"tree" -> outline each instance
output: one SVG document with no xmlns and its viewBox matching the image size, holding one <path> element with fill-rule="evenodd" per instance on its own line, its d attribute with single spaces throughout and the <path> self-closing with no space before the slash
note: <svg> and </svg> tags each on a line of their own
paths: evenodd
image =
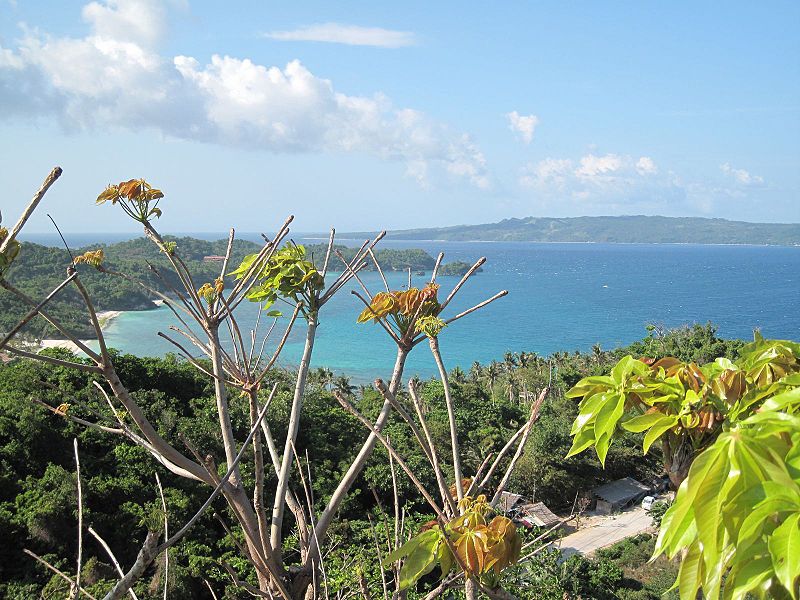
<svg viewBox="0 0 800 600">
<path fill-rule="evenodd" d="M 337 392 L 346 396 L 351 396 L 356 388 L 350 382 L 350 378 L 344 375 L 342 375 L 333 379 L 333 389 Z"/>
<path fill-rule="evenodd" d="M 654 556 L 683 557 L 677 581 L 682 599 L 694 599 L 700 588 L 708 599 L 726 598 L 739 599 L 751 594 L 764 598 L 800 598 L 800 344 L 789 341 L 765 340 L 757 332 L 753 342 L 743 347 L 736 362 L 721 358 L 701 366 L 667 357 L 655 362 L 625 356 L 607 376 L 583 378 L 567 395 L 582 399 L 572 430 L 574 441 L 569 456 L 593 446 L 602 462 L 619 426 L 628 431 L 644 433 L 644 452 L 659 441 L 672 482 L 680 485 L 674 502 L 663 517 Z"/>
<path fill-rule="evenodd" d="M 321 264 L 301 246 L 284 242 L 292 217 L 255 253 L 247 255 L 235 269 L 230 263 L 235 237 L 231 230 L 219 276 L 198 286 L 176 242 L 164 239 L 152 224 L 163 214 L 159 205 L 165 194 L 142 179 L 111 185 L 97 197 L 97 204 L 109 203 L 143 226 L 146 237 L 156 246 L 172 271 L 168 279 L 153 265 L 151 271 L 170 288 L 166 294 L 120 271 L 105 268 L 103 249 L 91 250 L 73 258 L 66 267 L 66 278 L 39 302 L 11 284 L 4 275 L 20 254 L 16 236 L 62 171 L 57 167 L 48 177 L 11 231 L 0 229 L 0 286 L 31 308 L 0 340 L 0 349 L 22 358 L 92 375 L 98 393 L 107 402 L 108 412 L 80 414 L 83 403 L 46 406 L 58 417 L 125 439 L 144 449 L 173 474 L 214 490 L 193 516 L 169 538 L 156 528 L 150 530 L 134 564 L 106 594 L 107 599 L 123 597 L 157 557 L 181 540 L 219 495 L 225 499 L 240 536 L 238 570 L 229 565 L 228 573 L 237 585 L 254 595 L 296 599 L 319 595 L 324 578 L 322 548 L 339 509 L 379 441 L 391 448 L 381 433 L 393 412 L 405 415 L 397 397 L 407 356 L 417 344 L 427 340 L 442 377 L 451 429 L 453 463 L 458 501 L 465 497 L 449 385 L 436 339 L 440 329 L 505 295 L 504 291 L 444 321 L 438 317 L 485 259 L 480 260 L 468 270 L 443 302 L 437 300 L 436 274 L 443 255 L 436 260 L 430 282 L 421 290 L 411 287 L 403 292 L 382 292 L 366 298 L 355 292 L 366 306 L 358 321 L 374 320 L 385 329 L 397 347 L 396 362 L 388 385 L 377 385 L 385 400 L 376 419 L 361 421 L 371 431 L 319 513 L 309 499 L 304 502 L 290 487 L 298 438 L 319 315 L 329 300 L 361 271 L 371 260 L 384 276 L 372 250 L 384 234 L 365 242 L 348 261 L 334 246 L 333 230 Z M 165 303 L 180 324 L 172 330 L 183 337 L 183 343 L 170 334 L 160 333 L 195 368 L 213 383 L 218 436 L 222 441 L 221 469 L 211 453 L 204 457 L 188 436 L 179 439 L 190 452 L 186 455 L 156 421 L 152 422 L 120 377 L 114 354 L 108 350 L 92 299 L 81 280 L 86 267 L 136 285 Z M 282 449 L 264 418 L 284 378 L 271 370 L 296 323 L 305 324 L 305 345 L 288 404 L 288 422 Z M 88 356 L 88 360 L 31 352 L 11 342 L 35 317 L 41 317 Z M 100 346 L 95 353 L 47 310 L 50 301 L 69 288 L 79 293 Z M 261 303 L 268 318 L 281 318 L 280 305 L 292 311 L 271 355 L 264 352 L 271 329 L 265 335 L 255 326 L 246 339 L 237 321 L 234 310 L 244 300 Z M 285 550 L 286 510 L 294 516 L 299 560 L 290 566 Z M 250 409 L 244 437 L 232 425 L 231 401 L 241 397 Z M 533 412 L 528 424 L 516 434 L 517 451 L 497 489 L 504 488 L 534 420 Z M 474 565 L 456 561 L 469 590 L 477 574 Z M 265 482 L 267 472 L 277 478 L 269 515 Z M 479 584 L 488 594 L 502 598 L 497 579 Z M 476 507 L 473 502 L 453 507 L 452 518 L 463 516 Z M 328 277 L 330 261 L 336 255 L 344 266 L 336 277 Z M 506 524 L 496 531 L 504 544 L 513 538 L 514 532 Z M 241 568 L 254 575 L 255 586 L 246 580 Z M 487 485 L 500 461 L 482 479 Z M 79 581 L 65 576 L 80 594 Z M 433 455 L 430 439 L 421 446 Z M 403 468 L 416 485 L 415 472 Z M 223 335 L 230 337 L 230 345 L 222 344 Z M 297 469 L 305 488 L 303 469 Z M 344 395 L 337 396 L 351 410 Z M 195 358 L 198 349 L 206 359 Z M 397 464 L 406 464 L 394 453 Z M 196 347 L 191 353 L 184 344 Z"/>
</svg>

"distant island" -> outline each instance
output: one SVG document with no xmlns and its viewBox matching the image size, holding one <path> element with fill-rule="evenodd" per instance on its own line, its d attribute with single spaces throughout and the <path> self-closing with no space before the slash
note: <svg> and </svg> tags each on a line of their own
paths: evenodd
<svg viewBox="0 0 800 600">
<path fill-rule="evenodd" d="M 97 244 L 72 250 L 75 255 L 99 248 L 104 250 L 105 258 L 103 264 L 107 269 L 124 273 L 158 291 L 169 296 L 180 286 L 166 259 L 148 239 L 141 237 L 113 244 Z M 8 272 L 8 280 L 32 298 L 42 298 L 64 279 L 71 259 L 65 249 L 49 247 L 23 241 L 20 256 Z M 134 282 L 99 272 L 90 267 L 80 266 L 81 278 L 94 302 L 97 310 L 108 314 L 118 311 L 156 309 L 156 298 Z M 166 241 L 175 243 L 177 251 L 188 266 L 197 285 L 214 280 L 220 274 L 221 262 L 227 246 L 227 240 L 206 241 L 190 237 L 165 236 Z M 94 333 L 77 292 L 70 289 L 48 305 L 48 312 L 69 326 L 80 338 L 94 338 Z M 385 271 L 406 271 L 430 273 L 437 261 L 422 249 L 375 249 L 375 257 Z M 6 291 L 0 293 L 0 332 L 9 331 L 30 308 Z M 28 323 L 24 332 L 29 339 L 58 338 L 56 331 L 41 318 Z M 236 240 L 232 252 L 230 272 L 246 255 L 258 252 L 260 245 L 246 240 Z M 440 265 L 440 275 L 462 275 L 472 266 L 466 262 L 454 261 Z M 328 244 L 305 245 L 307 255 L 321 268 Z M 345 260 L 353 260 L 356 249 L 337 244 L 336 248 Z M 341 271 L 344 267 L 340 257 L 331 255 L 329 271 Z M 372 262 L 367 262 L 365 270 L 377 270 Z M 148 262 L 158 269 L 158 275 L 149 269 Z"/>
<path fill-rule="evenodd" d="M 738 244 L 800 246 L 800 223 L 753 223 L 714 218 L 646 216 L 605 216 L 560 218 L 538 217 L 512 218 L 489 224 L 398 230 L 388 232 L 386 238 L 408 240 L 555 242 L 635 243 L 718 244 Z M 370 233 L 352 233 L 348 237 L 365 237 Z"/>
</svg>

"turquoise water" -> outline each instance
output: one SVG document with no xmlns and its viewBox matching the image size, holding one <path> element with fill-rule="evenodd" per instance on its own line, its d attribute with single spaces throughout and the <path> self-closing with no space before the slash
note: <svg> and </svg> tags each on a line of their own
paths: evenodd
<svg viewBox="0 0 800 600">
<path fill-rule="evenodd" d="M 473 261 L 484 255 L 488 259 L 483 272 L 472 278 L 445 312 L 449 317 L 505 288 L 509 295 L 446 328 L 440 338 L 447 369 L 457 365 L 467 370 L 474 361 L 500 360 L 506 351 L 528 351 L 545 355 L 555 351 L 588 350 L 596 343 L 607 349 L 645 337 L 645 325 L 652 322 L 672 327 L 687 323 L 715 322 L 722 336 L 750 338 L 755 327 L 768 337 L 800 339 L 800 248 L 739 246 L 426 242 L 384 242 L 383 247 L 421 247 L 433 254 L 444 250 L 446 260 Z M 394 360 L 395 347 L 384 331 L 374 324 L 356 325 L 355 320 L 363 305 L 345 288 L 321 311 L 319 332 L 313 355 L 313 367 L 325 366 L 352 377 L 355 382 L 366 382 L 377 376 L 389 378 Z M 168 308 L 150 311 L 125 313 L 113 321 L 107 331 L 108 344 L 125 352 L 141 355 L 161 355 L 174 349 L 155 334 L 176 323 Z M 431 375 L 436 370 L 426 344 L 418 345 L 409 359 L 407 374 Z M 282 355 L 284 365 L 297 364 L 302 351 L 303 327 L 294 332 Z M 237 314 L 243 329 L 253 324 L 259 307 L 243 304 Z M 377 273 L 365 273 L 363 279 L 373 293 L 383 288 Z M 440 277 L 443 299 L 459 278 Z M 406 274 L 388 274 L 393 289 L 405 284 Z M 414 284 L 422 285 L 426 278 L 418 277 Z M 272 337 L 279 339 L 278 326 Z"/>
</svg>

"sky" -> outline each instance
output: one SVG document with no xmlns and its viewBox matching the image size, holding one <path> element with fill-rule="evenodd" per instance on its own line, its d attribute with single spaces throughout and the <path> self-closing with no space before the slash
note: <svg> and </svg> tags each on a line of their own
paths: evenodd
<svg viewBox="0 0 800 600">
<path fill-rule="evenodd" d="M 28 232 L 52 232 L 46 211 L 68 232 L 121 232 L 138 230 L 115 206 L 94 206 L 94 198 L 110 183 L 142 177 L 164 191 L 161 231 L 270 231 L 294 213 L 296 231 L 392 229 L 491 222 L 511 217 L 646 214 L 717 217 L 762 222 L 800 222 L 800 2 L 583 1 L 521 2 L 321 2 L 137 0 L 60 1 L 0 0 L 0 205 L 5 226 L 14 220 L 53 165 L 65 170 L 28 226 Z"/>
</svg>

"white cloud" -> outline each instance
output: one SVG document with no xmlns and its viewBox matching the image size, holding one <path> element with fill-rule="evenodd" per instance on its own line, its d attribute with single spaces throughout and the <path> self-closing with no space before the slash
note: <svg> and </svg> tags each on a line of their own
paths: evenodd
<svg viewBox="0 0 800 600">
<path fill-rule="evenodd" d="M 526 209 L 539 211 L 543 214 L 658 214 L 680 216 L 695 214 L 704 215 L 718 213 L 721 207 L 729 209 L 731 201 L 741 201 L 747 198 L 747 189 L 763 183 L 763 179 L 726 164 L 721 169 L 735 180 L 735 185 L 723 186 L 709 184 L 707 180 L 701 181 L 685 180 L 669 170 L 659 169 L 652 157 L 608 153 L 600 155 L 591 152 L 575 160 L 566 158 L 548 158 L 524 165 L 520 173 L 519 185 L 531 193 L 527 200 L 530 204 Z"/>
<path fill-rule="evenodd" d="M 118 127 L 133 130 L 148 128 L 178 138 L 274 152 L 358 152 L 406 163 L 408 174 L 425 185 L 429 175 L 441 173 L 466 180 L 481 189 L 489 186 L 485 158 L 469 136 L 459 133 L 419 111 L 395 107 L 385 95 L 351 96 L 336 89 L 330 80 L 316 76 L 296 59 L 284 67 L 260 65 L 246 58 L 214 55 L 206 65 L 191 56 L 164 57 L 155 48 L 166 30 L 164 10 L 149 0 L 109 0 L 104 3 L 91 2 L 82 11 L 91 31 L 83 38 L 59 37 L 27 31 L 15 50 L 0 48 L 0 118 L 18 113 L 56 116 L 67 129 Z"/>
<path fill-rule="evenodd" d="M 512 111 L 506 115 L 509 120 L 509 126 L 511 130 L 517 132 L 526 144 L 530 144 L 533 138 L 535 128 L 539 123 L 539 118 L 534 115 L 521 115 L 516 111 Z"/>
<path fill-rule="evenodd" d="M 524 167 L 520 179 L 520 184 L 524 187 L 543 187 L 548 186 L 561 191 L 565 186 L 572 173 L 573 168 L 572 161 L 568 159 L 561 159 L 547 158 L 536 164 L 530 163 Z"/>
<path fill-rule="evenodd" d="M 91 25 L 97 36 L 107 38 L 151 45 L 160 40 L 165 31 L 165 12 L 163 4 L 156 0 L 108 0 L 104 3 L 91 2 L 83 7 L 82 12 L 83 19 Z"/>
<path fill-rule="evenodd" d="M 374 27 L 365 27 L 335 23 L 323 23 L 287 31 L 276 31 L 265 33 L 263 37 L 283 41 L 305 41 L 335 43 L 350 45 L 395 48 L 415 45 L 416 39 L 413 32 L 392 30 Z"/>
<path fill-rule="evenodd" d="M 519 182 L 522 187 L 535 191 L 538 198 L 542 200 L 562 203 L 573 202 L 585 212 L 587 206 L 604 207 L 619 209 L 619 204 L 628 204 L 648 196 L 661 196 L 663 191 L 669 190 L 669 196 L 674 197 L 674 185 L 669 177 L 659 177 L 657 168 L 652 158 L 613 154 L 597 155 L 590 153 L 575 161 L 568 159 L 547 158 L 536 163 L 528 163 L 521 171 Z"/>
<path fill-rule="evenodd" d="M 729 163 L 725 163 L 719 166 L 723 173 L 730 177 L 739 184 L 746 186 L 758 186 L 764 184 L 764 179 L 760 176 L 752 174 L 745 170 L 733 168 Z"/>
<path fill-rule="evenodd" d="M 580 159 L 580 167 L 576 169 L 574 173 L 577 177 L 588 180 L 602 178 L 611 176 L 629 163 L 630 159 L 625 159 L 615 154 L 608 154 L 604 156 L 597 156 L 590 154 Z"/>
<path fill-rule="evenodd" d="M 642 156 L 644 157 L 640 157 L 636 164 L 636 168 L 638 173 L 641 175 L 657 174 L 658 170 L 652 158 Z"/>
</svg>

